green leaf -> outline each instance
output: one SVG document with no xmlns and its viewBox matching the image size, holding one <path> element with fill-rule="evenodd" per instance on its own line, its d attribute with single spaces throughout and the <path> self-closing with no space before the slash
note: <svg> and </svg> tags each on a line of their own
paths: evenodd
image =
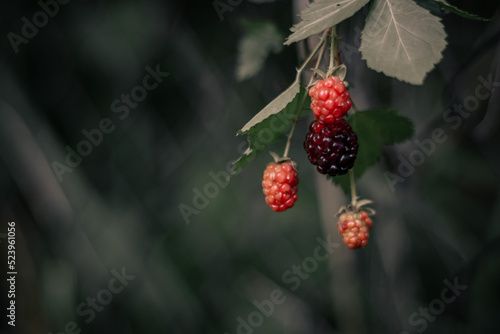
<svg viewBox="0 0 500 334">
<path fill-rule="evenodd" d="M 293 43 L 304 39 L 308 37 L 321 32 L 333 26 L 350 17 L 370 1 L 371 0 L 316 0 L 298 15 L 301 17 L 302 21 L 295 25 L 290 29 L 293 33 L 288 37 L 284 44 L 289 45 Z"/>
<path fill-rule="evenodd" d="M 348 121 L 354 131 L 358 137 L 359 148 L 355 163 L 353 168 L 355 179 L 361 177 L 366 170 L 377 162 L 382 154 L 382 145 L 393 144 L 401 142 L 410 138 L 413 134 L 413 124 L 408 118 L 398 115 L 396 110 L 369 110 L 365 111 L 360 111 L 353 114 L 348 117 Z M 331 178 L 338 185 L 348 194 L 350 187 L 349 174 Z"/>
<path fill-rule="evenodd" d="M 469 13 L 449 4 L 444 0 L 435 0 L 441 8 L 442 8 L 465 18 L 481 21 L 490 21 L 490 19 L 483 18 L 479 16 L 472 14 Z"/>
<path fill-rule="evenodd" d="M 236 77 L 238 81 L 241 81 L 249 78 L 257 74 L 261 69 L 265 60 L 271 52 L 276 53 L 280 52 L 282 50 L 283 46 L 281 42 L 283 37 L 274 24 L 270 22 L 262 21 L 255 22 L 249 21 L 242 21 L 241 23 L 246 35 L 240 40 L 238 47 L 238 56 L 236 72 Z"/>
<path fill-rule="evenodd" d="M 242 170 L 245 166 L 255 158 L 257 154 L 265 150 L 267 146 L 277 139 L 283 137 L 283 133 L 288 129 L 297 115 L 299 109 L 303 104 L 304 99 L 309 98 L 306 89 L 302 86 L 298 82 L 295 83 L 253 118 L 251 122 L 260 114 L 272 105 L 275 112 L 264 118 L 259 117 L 259 121 L 249 127 L 247 126 L 250 122 L 242 129 L 237 134 L 247 134 L 249 146 L 239 159 L 233 163 L 233 172 L 237 173 Z M 276 107 L 278 99 L 280 105 L 288 100 L 281 109 Z M 301 115 L 309 113 L 309 110 L 301 111 Z M 297 86 L 298 91 L 294 95 L 295 86 Z M 284 94 L 288 98 L 283 98 Z"/>
<path fill-rule="evenodd" d="M 293 84 L 272 101 L 263 109 L 258 113 L 238 131 L 237 135 L 239 135 L 247 132 L 254 126 L 258 124 L 270 116 L 278 113 L 284 109 L 294 98 L 298 94 L 300 90 L 300 82 L 298 76 Z"/>
<path fill-rule="evenodd" d="M 405 82 L 418 85 L 422 84 L 427 73 L 433 69 L 435 64 L 441 60 L 443 51 L 446 45 L 446 34 L 439 18 L 433 15 L 427 10 L 419 6 L 410 0 L 376 0 L 369 15 L 364 29 L 362 33 L 360 50 L 369 67 L 377 71 Z"/>
</svg>

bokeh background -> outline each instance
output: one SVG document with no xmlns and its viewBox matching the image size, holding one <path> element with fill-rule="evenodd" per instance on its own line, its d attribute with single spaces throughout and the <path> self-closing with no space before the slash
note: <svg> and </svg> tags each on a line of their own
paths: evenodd
<svg viewBox="0 0 500 334">
<path fill-rule="evenodd" d="M 384 157 L 359 180 L 358 193 L 373 200 L 377 213 L 368 246 L 355 252 L 345 248 L 337 234 L 334 213 L 349 200 L 333 183 L 314 171 L 301 147 L 309 119 L 300 120 L 290 151 L 300 170 L 299 200 L 292 210 L 276 214 L 265 205 L 260 183 L 262 171 L 272 157 L 263 153 L 240 174 L 214 188 L 214 175 L 222 175 L 245 147 L 245 138 L 234 136 L 240 127 L 292 82 L 302 54 L 295 44 L 269 57 L 257 76 L 241 82 L 235 79 L 238 44 L 243 35 L 241 19 L 272 21 L 285 39 L 302 3 L 285 1 L 233 1 L 221 20 L 212 1 L 93 1 L 60 3 L 57 13 L 15 52 L 8 38 L 9 31 L 20 35 L 24 16 L 30 21 L 41 8 L 35 1 L 3 2 L 0 6 L 1 51 L 0 60 L 0 229 L 2 309 L 7 307 L 7 222 L 16 221 L 16 328 L 11 327 L 2 313 L 1 333 L 320 333 L 498 333 L 500 261 L 500 141 L 499 120 L 500 91 L 498 87 L 466 117 L 451 113 L 461 121 L 454 129 L 442 116 L 474 94 L 482 76 L 499 83 L 500 25 L 498 5 L 493 1 L 450 1 L 459 7 L 493 20 L 482 23 L 446 13 L 443 18 L 449 41 L 442 60 L 419 87 L 406 84 L 370 70 L 357 52 L 344 56 L 353 99 L 359 109 L 394 108 L 415 122 L 415 136 L 401 145 L 384 148 Z M 385 172 L 397 173 L 400 161 L 419 149 L 415 141 L 430 138 L 434 129 L 443 129 L 447 138 L 392 191 L 385 179 Z M 104 118 L 114 126 L 78 165 L 63 174 L 61 183 L 51 165 L 56 161 L 65 164 L 66 145 L 75 149 L 85 137 L 82 131 L 97 129 Z M 114 111 L 112 103 L 142 84 L 148 67 L 170 73 L 127 113 Z M 343 44 L 357 46 L 368 6 L 338 28 Z M 254 303 L 272 299 L 273 293 L 282 303 L 273 304 L 271 315 L 261 315 Z M 326 261 L 313 258 L 321 243 L 318 239 L 335 243 Z M 461 285 L 452 302 L 442 303 L 454 295 L 446 283 Z M 280 139 L 269 148 L 281 152 L 286 140 Z M 306 265 L 310 273 L 291 274 L 295 268 Z M 187 217 L 179 208 L 191 207 Z"/>
</svg>

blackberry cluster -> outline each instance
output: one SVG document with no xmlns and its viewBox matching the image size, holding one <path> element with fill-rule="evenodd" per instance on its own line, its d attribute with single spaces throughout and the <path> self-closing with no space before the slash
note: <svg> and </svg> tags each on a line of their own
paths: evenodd
<svg viewBox="0 0 500 334">
<path fill-rule="evenodd" d="M 367 244 L 369 237 L 369 230 L 373 223 L 371 219 L 366 212 L 362 211 L 357 213 L 352 211 L 347 212 L 342 214 L 337 224 L 340 233 L 342 237 L 344 242 L 348 248 L 353 249 L 359 248 L 364 246 Z"/>
<path fill-rule="evenodd" d="M 321 121 L 328 123 L 333 123 L 345 116 L 347 112 L 351 107 L 352 104 L 350 98 L 350 93 L 346 90 L 343 80 L 342 82 L 338 76 L 331 76 L 319 81 L 308 91 L 312 101 L 310 106 L 316 118 Z"/>
<path fill-rule="evenodd" d="M 277 212 L 285 210 L 292 207 L 298 198 L 297 193 L 297 185 L 299 181 L 297 171 L 292 161 L 287 161 L 280 163 L 272 163 L 268 165 L 264 171 L 262 184 L 264 196 L 266 196 L 265 201 L 270 208 Z"/>
<path fill-rule="evenodd" d="M 313 165 L 316 165 L 317 171 L 322 174 L 326 174 L 333 176 L 346 174 L 353 166 L 355 161 L 358 149 L 357 136 L 345 119 L 339 119 L 334 123 L 327 123 L 317 120 L 313 121 L 310 126 L 304 145 L 308 158 Z"/>
</svg>

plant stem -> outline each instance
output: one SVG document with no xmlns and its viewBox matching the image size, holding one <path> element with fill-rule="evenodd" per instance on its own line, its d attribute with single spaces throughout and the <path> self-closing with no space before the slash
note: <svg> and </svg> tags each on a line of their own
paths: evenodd
<svg viewBox="0 0 500 334">
<path fill-rule="evenodd" d="M 292 127 L 288 136 L 287 141 L 283 155 L 284 158 L 287 158 L 288 154 L 291 144 L 291 140 L 293 136 L 296 126 L 299 116 L 300 118 L 300 113 L 302 109 L 305 102 L 306 96 L 305 94 L 304 97 L 302 99 L 298 109 L 298 113 L 297 117 L 294 118 L 293 122 Z"/>
<path fill-rule="evenodd" d="M 351 105 L 354 112 L 357 112 L 358 110 L 356 106 L 352 100 L 351 101 Z"/>
<path fill-rule="evenodd" d="M 302 65 L 297 71 L 297 77 L 298 79 L 300 75 L 307 65 L 318 51 L 323 45 L 325 43 L 328 30 L 325 30 L 320 40 L 320 41 L 315 48 L 308 57 Z"/>
<path fill-rule="evenodd" d="M 356 190 L 354 177 L 354 173 L 352 169 L 350 169 L 349 172 L 350 179 L 351 197 L 351 204 L 354 208 L 354 204 L 355 206 L 357 196 L 356 195 Z"/>
<path fill-rule="evenodd" d="M 334 44 L 334 50 L 335 56 L 334 54 L 335 62 L 336 66 L 338 66 L 342 64 L 342 62 L 340 58 L 339 41 L 337 33 L 336 35 L 336 31 L 335 29 Z"/>
<path fill-rule="evenodd" d="M 317 53 L 321 46 L 321 48 L 314 69 L 318 69 L 319 65 L 324 54 L 326 43 L 325 45 L 326 37 L 327 31 L 326 29 L 322 36 L 321 40 L 311 54 L 298 71 L 297 76 L 299 76 L 306 65 L 312 58 L 313 55 Z M 299 118 L 306 99 L 308 94 L 305 94 L 300 102 L 297 114 L 293 121 L 292 127 L 288 136 L 287 141 L 283 155 L 284 158 L 287 158 L 291 143 L 292 138 Z M 311 85 L 315 77 L 316 73 L 314 70 L 307 86 L 308 87 Z"/>
<path fill-rule="evenodd" d="M 336 26 L 334 26 L 331 28 L 330 43 L 330 61 L 329 65 L 328 72 L 333 71 L 333 68 L 337 65 L 336 62 L 335 52 L 336 50 Z"/>
</svg>

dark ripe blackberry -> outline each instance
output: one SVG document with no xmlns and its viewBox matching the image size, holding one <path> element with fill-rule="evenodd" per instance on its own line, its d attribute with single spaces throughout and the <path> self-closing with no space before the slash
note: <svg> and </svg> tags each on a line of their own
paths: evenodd
<svg viewBox="0 0 500 334">
<path fill-rule="evenodd" d="M 316 166 L 319 173 L 333 176 L 346 174 L 353 166 L 355 161 L 358 149 L 357 136 L 345 119 L 341 119 L 334 123 L 326 123 L 316 120 L 311 123 L 304 143 L 304 147 L 311 163 Z"/>
</svg>

